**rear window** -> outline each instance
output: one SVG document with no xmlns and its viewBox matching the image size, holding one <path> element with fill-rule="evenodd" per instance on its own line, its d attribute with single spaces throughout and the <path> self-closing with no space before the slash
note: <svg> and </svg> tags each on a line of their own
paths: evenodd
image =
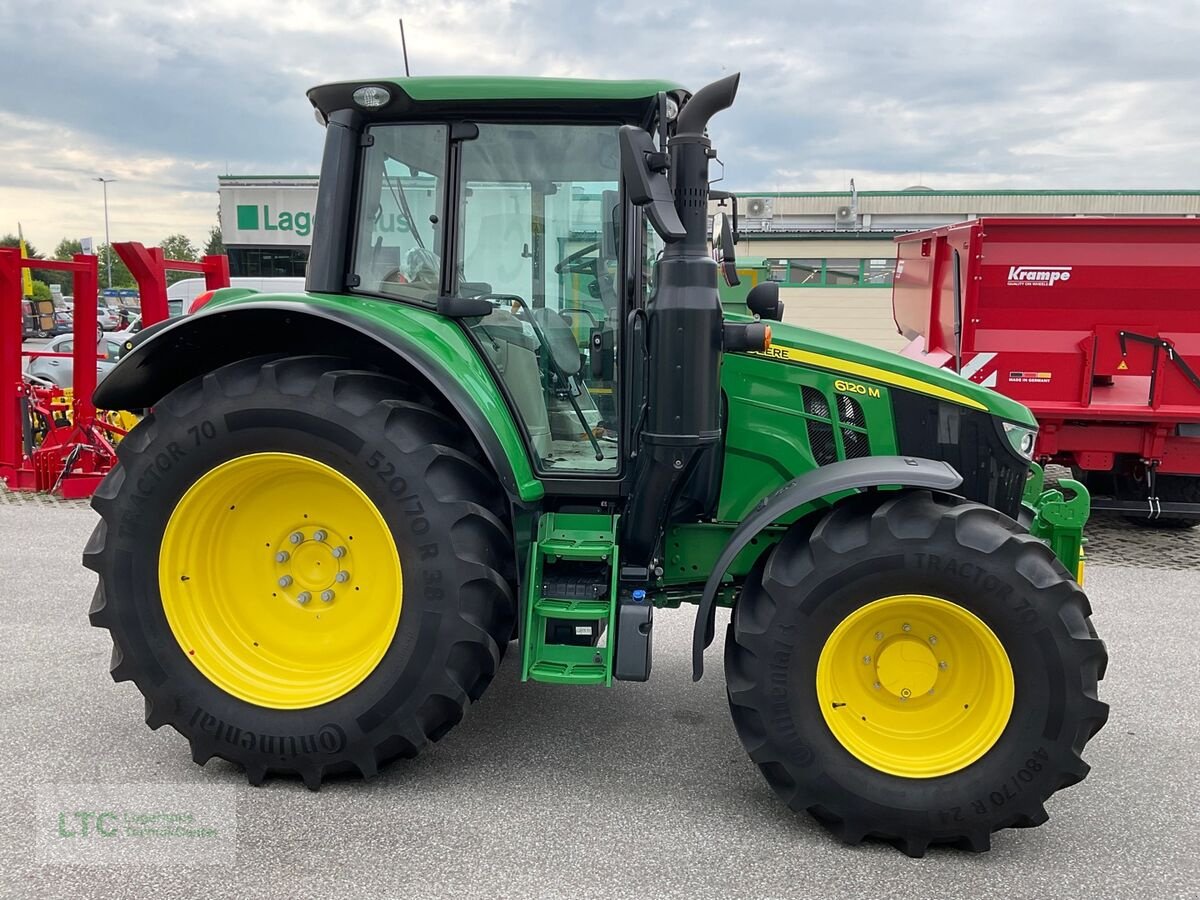
<svg viewBox="0 0 1200 900">
<path fill-rule="evenodd" d="M 440 216 L 442 211 L 447 128 L 440 124 L 382 125 L 369 129 L 373 140 L 363 157 L 354 267 L 358 289 L 367 293 L 387 295 L 421 303 L 434 303 L 439 293 L 444 236 Z"/>
</svg>

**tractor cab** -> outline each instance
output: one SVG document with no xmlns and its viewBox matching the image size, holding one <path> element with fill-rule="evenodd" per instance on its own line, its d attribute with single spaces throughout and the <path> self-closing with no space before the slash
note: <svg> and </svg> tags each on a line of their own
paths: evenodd
<svg viewBox="0 0 1200 900">
<path fill-rule="evenodd" d="M 361 189 L 350 271 L 358 292 L 436 306 L 439 296 L 487 302 L 486 315 L 469 320 L 483 355 L 499 377 L 521 417 L 537 464 L 546 470 L 614 473 L 619 466 L 619 435 L 613 341 L 621 319 L 618 285 L 620 228 L 618 124 L 560 124 L 474 121 L 454 124 L 390 123 L 368 126 L 361 170 Z M 447 178 L 448 155 L 453 144 L 458 177 L 452 184 Z"/>
<path fill-rule="evenodd" d="M 581 83 L 539 79 L 505 79 L 505 102 L 462 101 L 460 95 L 471 80 L 411 78 L 364 89 L 356 85 L 326 86 L 309 94 L 321 118 L 328 117 L 328 141 L 340 145 L 352 129 L 363 148 L 355 171 L 322 172 L 322 204 L 347 210 L 351 231 L 316 231 L 309 290 L 340 290 L 448 310 L 455 306 L 516 415 L 536 471 L 561 478 L 621 479 L 629 426 L 625 412 L 622 333 L 627 314 L 648 296 L 654 257 L 663 244 L 621 187 L 621 127 L 658 129 L 660 114 L 677 111 L 688 93 L 668 82 L 594 82 L 594 96 L 573 100 L 567 95 L 584 90 Z M 325 258 L 344 259 L 344 271 L 328 274 L 321 264 Z M 525 98 L 514 108 L 511 94 Z"/>
</svg>

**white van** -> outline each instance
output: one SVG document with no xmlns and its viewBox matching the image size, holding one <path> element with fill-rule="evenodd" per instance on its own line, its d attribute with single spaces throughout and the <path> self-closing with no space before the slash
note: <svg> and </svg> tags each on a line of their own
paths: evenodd
<svg viewBox="0 0 1200 900">
<path fill-rule="evenodd" d="M 304 277 L 233 277 L 231 281 L 230 287 L 252 289 L 263 293 L 274 292 L 295 292 L 304 290 L 305 281 Z M 207 290 L 204 278 L 188 278 L 176 282 L 168 287 L 167 294 L 169 315 L 176 316 L 184 313 L 196 296 Z"/>
</svg>

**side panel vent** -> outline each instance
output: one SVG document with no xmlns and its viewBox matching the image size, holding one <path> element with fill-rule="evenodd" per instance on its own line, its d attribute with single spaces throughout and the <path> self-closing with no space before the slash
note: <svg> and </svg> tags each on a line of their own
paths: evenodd
<svg viewBox="0 0 1200 900">
<path fill-rule="evenodd" d="M 863 428 L 867 427 L 861 405 L 854 399 L 844 393 L 837 396 L 839 418 L 842 424 Z"/>
<path fill-rule="evenodd" d="M 869 442 L 866 433 L 852 430 L 848 428 L 842 428 L 842 436 L 846 459 L 851 459 L 870 456 Z"/>
<path fill-rule="evenodd" d="M 807 419 L 807 429 L 810 446 L 814 460 L 818 466 L 825 466 L 838 460 L 833 428 L 830 424 Z"/>
<path fill-rule="evenodd" d="M 808 415 L 817 417 L 822 419 L 829 420 L 831 416 L 828 400 L 822 392 L 809 386 L 802 386 L 802 397 L 805 411 Z"/>
</svg>

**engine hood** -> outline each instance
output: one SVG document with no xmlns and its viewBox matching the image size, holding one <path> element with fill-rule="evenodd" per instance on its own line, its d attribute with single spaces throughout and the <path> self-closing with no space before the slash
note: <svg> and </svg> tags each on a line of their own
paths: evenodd
<svg viewBox="0 0 1200 900">
<path fill-rule="evenodd" d="M 784 362 L 823 369 L 850 379 L 865 381 L 935 397 L 942 400 L 989 413 L 1002 419 L 1031 428 L 1037 428 L 1036 420 L 1027 407 L 995 391 L 972 382 L 947 369 L 936 368 L 894 353 L 820 332 L 782 323 L 771 323 L 772 339 L 769 348 L 751 355 L 770 357 Z"/>
</svg>

